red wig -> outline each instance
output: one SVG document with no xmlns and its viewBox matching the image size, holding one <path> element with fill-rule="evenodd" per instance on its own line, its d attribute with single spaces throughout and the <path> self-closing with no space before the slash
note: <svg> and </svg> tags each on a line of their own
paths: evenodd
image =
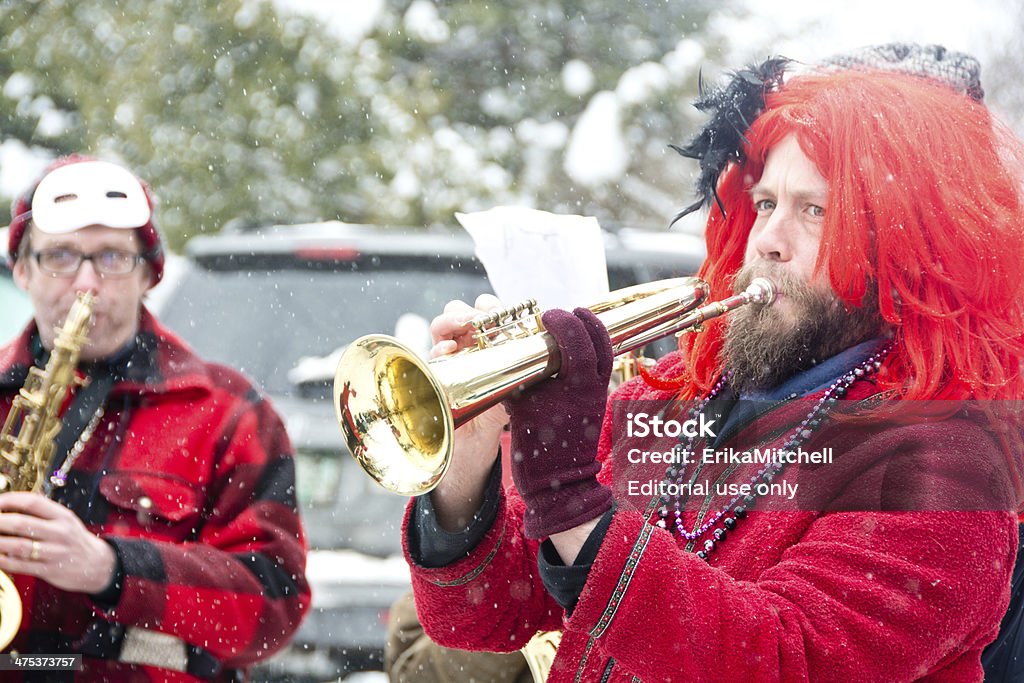
<svg viewBox="0 0 1024 683">
<path fill-rule="evenodd" d="M 713 206 L 706 227 L 708 257 L 700 272 L 717 298 L 731 291 L 755 216 L 747 189 L 760 178 L 768 151 L 792 134 L 829 184 L 829 198 L 816 268 L 846 305 L 858 307 L 868 287 L 877 287 L 881 314 L 893 331 L 894 345 L 879 376 L 884 388 L 905 399 L 1024 399 L 1024 206 L 1022 202 L 1021 143 L 997 126 L 984 106 L 924 78 L 887 72 L 851 71 L 793 77 L 779 91 L 767 94 L 765 109 L 746 134 L 745 161 L 724 171 L 717 188 L 726 213 Z M 706 323 L 707 333 L 685 336 L 681 343 L 690 371 L 681 381 L 682 399 L 704 394 L 723 370 L 721 356 L 725 318 Z"/>
</svg>

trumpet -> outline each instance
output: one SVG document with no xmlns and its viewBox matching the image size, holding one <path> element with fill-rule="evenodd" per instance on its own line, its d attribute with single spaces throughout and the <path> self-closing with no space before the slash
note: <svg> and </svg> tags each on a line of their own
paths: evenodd
<svg viewBox="0 0 1024 683">
<path fill-rule="evenodd" d="M 368 474 L 383 487 L 401 495 L 412 496 L 427 493 L 441 481 L 451 463 L 454 429 L 521 390 L 556 374 L 561 363 L 555 339 L 544 330 L 537 304 L 532 300 L 473 320 L 477 346 L 428 361 L 390 335 L 367 335 L 352 342 L 343 353 L 336 370 L 333 393 L 336 416 L 350 452 Z M 776 293 L 772 281 L 757 277 L 745 291 L 722 300 L 702 305 L 709 295 L 709 285 L 697 278 L 675 278 L 616 290 L 605 300 L 589 307 L 608 330 L 614 355 L 625 354 L 668 335 L 700 331 L 702 323 L 745 304 L 770 304 Z"/>
</svg>

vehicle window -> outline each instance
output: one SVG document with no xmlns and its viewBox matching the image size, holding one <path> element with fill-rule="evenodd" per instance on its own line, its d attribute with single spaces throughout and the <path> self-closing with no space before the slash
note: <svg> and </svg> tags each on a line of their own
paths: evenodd
<svg viewBox="0 0 1024 683">
<path fill-rule="evenodd" d="M 669 253 L 656 259 L 647 254 L 639 256 L 626 250 L 620 259 L 608 263 L 609 286 L 612 291 L 634 285 L 653 282 L 659 280 L 694 275 L 696 268 L 690 260 L 678 258 Z M 653 342 L 642 348 L 640 354 L 652 359 L 657 359 L 678 348 L 678 342 L 673 335 Z"/>
<path fill-rule="evenodd" d="M 305 356 L 327 356 L 363 334 L 384 333 L 400 337 L 411 346 L 425 352 L 429 347 L 429 322 L 450 299 L 472 300 L 490 288 L 482 272 L 437 271 L 436 264 L 432 270 L 401 269 L 299 270 L 212 270 L 196 267 L 184 275 L 176 295 L 166 304 L 160 318 L 173 330 L 179 332 L 204 358 L 236 367 L 257 380 L 270 394 L 291 396 L 298 393 L 287 374 Z"/>
<path fill-rule="evenodd" d="M 3 269 L 0 273 L 0 310 L 4 311 L 0 319 L 0 344 L 5 344 L 19 334 L 31 317 L 31 306 L 26 293 L 17 287 L 7 270 Z"/>
</svg>

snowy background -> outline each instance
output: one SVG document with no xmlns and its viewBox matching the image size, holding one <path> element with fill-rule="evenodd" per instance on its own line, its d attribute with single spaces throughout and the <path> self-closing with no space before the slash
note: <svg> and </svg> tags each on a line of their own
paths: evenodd
<svg viewBox="0 0 1024 683">
<path fill-rule="evenodd" d="M 685 41 L 679 46 L 680 58 L 689 63 L 706 62 L 712 74 L 775 53 L 808 63 L 860 46 L 897 41 L 937 44 L 976 55 L 983 65 L 983 83 L 986 79 L 985 66 L 997 58 L 1020 30 L 1006 1 L 984 0 L 968 3 L 951 0 L 865 0 L 856 3 L 836 2 L 809 3 L 798 0 L 767 2 L 748 0 L 712 21 L 714 32 L 729 38 L 727 49 L 708 55 L 696 41 Z M 586 186 L 620 178 L 626 172 L 630 145 L 622 137 L 621 110 L 624 103 L 645 98 L 631 95 L 656 87 L 664 64 L 646 63 L 624 72 L 614 92 L 594 92 L 583 114 L 567 135 L 564 168 L 572 179 Z M 313 0 L 273 0 L 280 13 L 300 13 L 315 17 L 343 42 L 356 43 L 371 33 L 385 8 L 384 1 L 324 3 Z M 449 35 L 430 1 L 416 0 L 405 15 L 405 22 L 416 32 L 444 39 Z M 561 75 L 566 90 L 585 94 L 591 90 L 592 71 L 587 64 L 569 64 Z"/>
<path fill-rule="evenodd" d="M 93 0 L 65 9 L 0 9 L 7 33 L 3 47 L 11 63 L 0 102 L 9 123 L 0 144 L 0 204 L 22 190 L 54 154 L 79 149 L 123 160 L 154 184 L 161 199 L 161 225 L 176 251 L 194 234 L 216 232 L 229 222 L 282 223 L 330 219 L 373 224 L 454 225 L 453 214 L 505 204 L 596 216 L 609 230 L 625 226 L 660 229 L 688 199 L 694 167 L 667 150 L 668 142 L 682 142 L 702 119 L 690 106 L 699 74 L 712 79 L 725 71 L 777 53 L 805 63 L 868 44 L 901 40 L 940 44 L 978 56 L 990 106 L 1018 130 L 1024 105 L 1022 59 L 1014 39 L 1022 20 L 1021 2 L 908 0 L 835 3 L 652 0 L 645 3 L 587 3 L 579 16 L 559 16 L 557 4 L 525 2 L 513 7 L 421 1 L 232 0 L 211 11 L 196 2 L 148 4 L 126 0 L 115 13 Z"/>
</svg>

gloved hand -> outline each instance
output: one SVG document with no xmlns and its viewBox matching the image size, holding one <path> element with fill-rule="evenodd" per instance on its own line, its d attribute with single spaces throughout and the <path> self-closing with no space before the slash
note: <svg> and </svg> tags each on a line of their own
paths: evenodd
<svg viewBox="0 0 1024 683">
<path fill-rule="evenodd" d="M 532 387 L 506 404 L 510 414 L 512 478 L 526 505 L 525 532 L 528 538 L 541 539 L 554 533 L 567 530 L 601 515 L 612 506 L 612 492 L 595 479 L 601 467 L 596 460 L 597 447 L 607 400 L 607 393 L 613 359 L 611 343 L 603 325 L 589 309 L 577 308 L 573 313 L 558 309 L 547 311 L 542 318 L 545 327 L 557 342 L 562 362 L 557 375 Z"/>
</svg>

